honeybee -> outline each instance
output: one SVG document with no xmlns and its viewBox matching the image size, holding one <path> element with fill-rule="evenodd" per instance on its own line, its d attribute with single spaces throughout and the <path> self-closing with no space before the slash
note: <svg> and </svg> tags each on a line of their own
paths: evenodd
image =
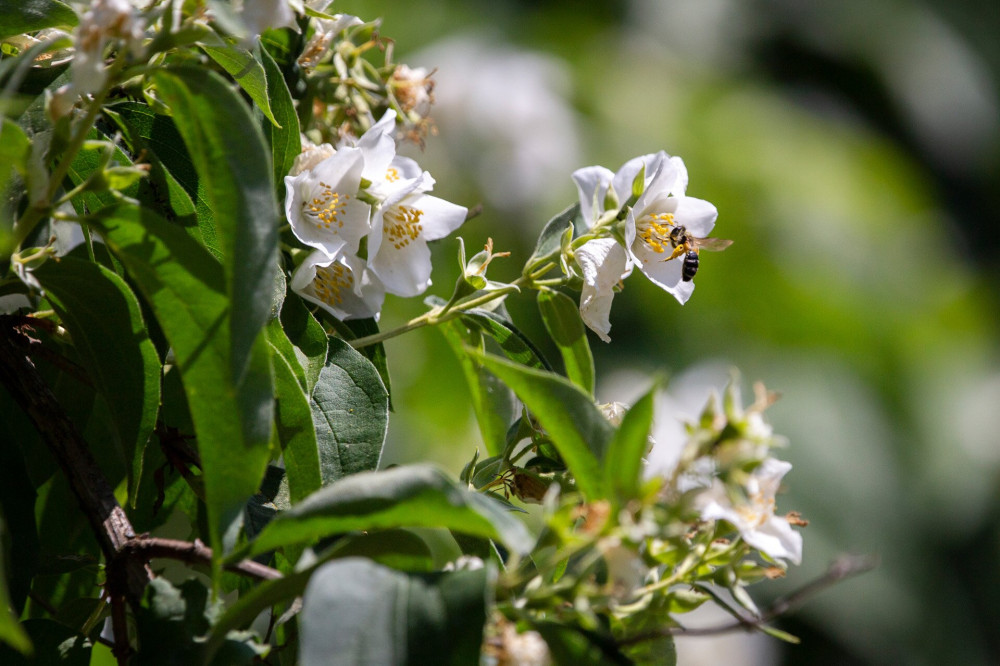
<svg viewBox="0 0 1000 666">
<path fill-rule="evenodd" d="M 676 225 L 670 232 L 669 239 L 674 248 L 673 252 L 664 261 L 683 256 L 682 271 L 682 280 L 686 282 L 691 281 L 697 273 L 699 266 L 699 254 L 700 250 L 715 251 L 721 251 L 729 247 L 733 242 L 732 240 L 709 237 L 703 238 L 698 238 L 688 234 L 687 229 L 682 225 Z"/>
</svg>

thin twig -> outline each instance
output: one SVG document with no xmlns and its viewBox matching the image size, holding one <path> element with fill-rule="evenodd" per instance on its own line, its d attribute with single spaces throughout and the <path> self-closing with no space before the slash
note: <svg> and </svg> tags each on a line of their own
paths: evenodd
<svg viewBox="0 0 1000 666">
<path fill-rule="evenodd" d="M 213 554 L 211 549 L 198 540 L 192 542 L 141 535 L 128 541 L 122 551 L 122 555 L 139 557 L 145 560 L 160 558 L 177 560 L 192 564 L 211 566 Z M 244 560 L 225 566 L 227 570 L 261 580 L 270 580 L 281 578 L 282 574 L 277 570 L 252 560 Z"/>
<path fill-rule="evenodd" d="M 635 635 L 619 641 L 618 645 L 622 647 L 670 636 L 708 636 L 743 631 L 754 631 L 801 605 L 804 601 L 843 580 L 868 572 L 877 566 L 877 559 L 867 556 L 851 556 L 845 555 L 835 560 L 824 574 L 772 603 L 766 610 L 757 617 L 739 619 L 733 622 L 711 627 L 695 628 L 671 627 Z"/>
</svg>

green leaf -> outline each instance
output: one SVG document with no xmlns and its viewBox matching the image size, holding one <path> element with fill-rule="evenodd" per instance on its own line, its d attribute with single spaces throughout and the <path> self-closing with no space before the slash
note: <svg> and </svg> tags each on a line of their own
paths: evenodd
<svg viewBox="0 0 1000 666">
<path fill-rule="evenodd" d="M 174 119 L 205 189 L 219 236 L 231 312 L 231 351 L 229 359 L 233 382 L 238 382 L 247 368 L 253 349 L 260 344 L 260 330 L 268 319 L 277 260 L 277 206 L 274 196 L 267 148 L 260 130 L 241 99 L 220 76 L 206 69 L 194 67 L 158 70 L 152 76 L 158 94 L 172 109 Z"/>
<path fill-rule="evenodd" d="M 322 486 L 320 457 L 309 399 L 298 379 L 292 365 L 298 365 L 294 357 L 290 360 L 272 344 L 271 360 L 275 391 L 275 423 L 282 450 L 290 500 L 294 505 Z"/>
<path fill-rule="evenodd" d="M 4 560 L 4 548 L 0 548 L 0 640 L 26 656 L 32 653 L 32 645 L 25 630 L 15 617 L 11 611 L 11 601 L 8 592 L 8 575 Z M 0 528 L 5 527 L 0 524 Z"/>
<path fill-rule="evenodd" d="M 52 27 L 67 27 L 76 26 L 78 22 L 77 16 L 70 6 L 56 0 L 0 0 L 0 39 L 5 39 L 12 36 L 33 32 Z"/>
<path fill-rule="evenodd" d="M 504 355 L 511 360 L 519 364 L 544 370 L 552 370 L 551 366 L 538 349 L 514 324 L 497 313 L 478 309 L 472 309 L 463 314 L 461 318 L 467 325 L 477 327 L 498 343 Z"/>
<path fill-rule="evenodd" d="M 383 342 L 379 342 L 361 347 L 358 351 L 374 365 L 389 395 L 390 410 L 392 409 L 391 388 L 387 356 Z M 354 339 L 379 333 L 378 323 L 373 317 L 363 319 L 354 319 L 343 322 L 338 322 L 340 330 L 344 328 L 350 331 L 350 336 L 344 339 Z M 328 315 L 329 320 L 337 321 L 336 319 L 323 312 Z"/>
<path fill-rule="evenodd" d="M 606 458 L 611 463 L 604 466 L 606 483 L 613 496 L 623 504 L 638 496 L 642 472 L 642 460 L 649 447 L 649 437 L 654 415 L 654 400 L 657 386 L 655 385 L 634 404 L 625 415 L 610 444 Z"/>
<path fill-rule="evenodd" d="M 49 300 L 73 338 L 74 345 L 95 386 L 103 395 L 111 415 L 112 433 L 128 470 L 128 495 L 133 507 L 141 475 L 143 451 L 155 425 L 160 399 L 161 364 L 142 317 L 138 300 L 122 278 L 101 265 L 64 256 L 59 262 L 47 261 L 33 273 L 45 289 Z"/>
<path fill-rule="evenodd" d="M 268 92 L 268 82 L 263 65 L 255 58 L 253 53 L 234 45 L 228 44 L 224 46 L 214 46 L 200 45 L 203 51 L 226 71 L 247 94 L 272 124 L 281 127 L 272 112 Z"/>
<path fill-rule="evenodd" d="M 301 665 L 306 666 L 328 665 L 332 654 L 344 664 L 378 664 L 388 666 L 418 664 L 453 664 L 457 666 L 479 663 L 489 582 L 487 569 L 428 574 L 408 574 L 390 569 L 360 558 L 349 558 L 328 563 L 316 571 L 305 591 L 301 621 Z"/>
<path fill-rule="evenodd" d="M 556 291 L 540 291 L 537 297 L 538 305 L 545 327 L 556 344 L 564 361 L 567 377 L 589 394 L 593 396 L 595 376 L 593 359 L 583 323 L 576 303 L 566 295 Z"/>
<path fill-rule="evenodd" d="M 280 319 L 284 334 L 293 346 L 296 357 L 303 368 L 306 394 L 311 396 L 314 387 L 325 364 L 328 353 L 328 337 L 322 326 L 309 311 L 300 297 L 293 293 L 287 293 L 282 307 Z"/>
<path fill-rule="evenodd" d="M 283 546 L 309 542 L 319 537 L 359 530 L 401 527 L 443 527 L 466 533 L 498 539 L 514 550 L 525 554 L 531 546 L 533 539 L 524 524 L 489 498 L 462 488 L 437 469 L 428 465 L 413 465 L 376 472 L 365 472 L 346 477 L 316 492 L 294 507 L 277 515 L 242 552 L 233 554 L 230 559 L 256 555 Z"/>
<path fill-rule="evenodd" d="M 275 122 L 264 126 L 263 131 L 270 143 L 274 175 L 274 180 L 278 201 L 283 200 L 285 192 L 284 177 L 290 172 L 296 157 L 301 153 L 301 138 L 298 116 L 290 93 L 280 68 L 266 49 L 260 48 L 260 57 L 267 79 L 267 89 Z"/>
<path fill-rule="evenodd" d="M 539 620 L 532 623 L 532 628 L 538 632 L 548 644 L 553 662 L 557 664 L 572 664 L 576 666 L 608 666 L 613 665 L 630 666 L 634 663 L 619 651 L 611 639 L 590 631 L 551 620 Z"/>
<path fill-rule="evenodd" d="M 374 366 L 363 356 L 342 340 L 331 337 L 328 359 L 315 386 L 311 400 L 313 417 L 319 451 L 323 484 L 327 485 L 346 475 L 373 470 L 377 467 L 388 426 L 388 395 Z"/>
<path fill-rule="evenodd" d="M 221 532 L 239 515 L 246 500 L 255 493 L 268 463 L 273 405 L 269 354 L 265 336 L 259 336 L 250 349 L 247 371 L 237 378 L 233 373 L 233 356 L 246 352 L 233 349 L 233 306 L 227 295 L 223 268 L 209 253 L 182 230 L 145 209 L 125 205 L 105 209 L 92 220 L 145 296 L 173 349 L 197 433 L 207 505 L 210 543 L 222 555 Z"/>
<path fill-rule="evenodd" d="M 142 650 L 140 662 L 144 664 L 164 665 L 205 663 L 206 643 L 200 638 L 211 629 L 211 621 L 218 613 L 217 604 L 209 601 L 209 590 L 202 582 L 192 579 L 176 587 L 162 577 L 157 577 L 150 582 L 136 618 L 138 638 Z M 259 663 L 258 657 L 266 651 L 266 647 L 256 644 L 249 632 L 229 632 L 220 643 L 221 652 L 216 654 L 214 663 L 233 665 Z"/>
<path fill-rule="evenodd" d="M 495 356 L 467 350 L 480 358 L 483 365 L 507 384 L 533 413 L 544 428 L 575 478 L 579 488 L 591 501 L 605 497 L 602 466 L 606 451 L 615 430 L 594 403 L 592 398 L 575 385 L 558 375 L 525 367 Z"/>
<path fill-rule="evenodd" d="M 437 327 L 452 348 L 461 366 L 469 388 L 470 397 L 484 445 L 489 453 L 494 456 L 500 456 L 505 449 L 507 428 L 515 415 L 515 403 L 511 391 L 500 381 L 465 351 L 468 347 L 482 348 L 482 329 L 468 330 L 463 319 L 444 322 Z"/>
<path fill-rule="evenodd" d="M 574 218 L 578 217 L 580 213 L 580 205 L 578 201 L 562 211 L 547 222 L 542 231 L 537 241 L 536 246 L 526 266 L 530 266 L 538 260 L 551 254 L 559 249 L 562 236 L 567 228 L 572 226 Z"/>
<path fill-rule="evenodd" d="M 6 118 L 0 118 L 0 163 L 7 168 L 13 168 L 23 175 L 26 170 L 28 158 L 30 154 L 30 141 L 22 128 L 12 121 Z M 0 186 L 4 181 L 0 178 Z"/>
</svg>

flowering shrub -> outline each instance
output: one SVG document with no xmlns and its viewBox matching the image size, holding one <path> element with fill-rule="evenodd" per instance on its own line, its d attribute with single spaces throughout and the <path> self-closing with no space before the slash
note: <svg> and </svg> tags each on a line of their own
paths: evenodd
<svg viewBox="0 0 1000 666">
<path fill-rule="evenodd" d="M 680 458 L 671 469 L 646 470 L 656 386 L 630 407 L 594 403 L 594 369 L 585 326 L 609 342 L 612 296 L 635 267 L 683 304 L 692 295 L 701 249 L 723 250 L 730 242 L 710 237 L 718 213 L 712 204 L 687 195 L 688 175 L 681 158 L 661 152 L 632 159 L 616 172 L 595 165 L 574 172 L 580 200 L 546 223 L 519 277 L 509 283 L 488 278 L 494 244 L 469 258 L 460 243 L 461 274 L 454 287 L 426 298 L 427 311 L 397 329 L 379 329 L 385 294 L 416 298 L 431 287 L 431 243 L 454 233 L 470 215 L 466 207 L 433 196 L 434 180 L 416 161 L 396 154 L 399 141 L 424 142 L 431 124 L 433 81 L 428 71 L 395 63 L 376 22 L 326 13 L 326 3 L 258 0 L 237 3 L 151 2 L 141 12 L 123 0 L 98 0 L 75 11 L 56 0 L 2 6 L 4 201 L 0 378 L 4 386 L 6 488 L 22 488 L 20 499 L 3 503 L 7 534 L 18 549 L 0 592 L 14 613 L 0 614 L 0 638 L 21 655 L 43 655 L 55 645 L 67 660 L 110 649 L 119 662 L 224 663 L 671 663 L 682 614 L 710 602 L 734 614 L 736 628 L 751 627 L 786 638 L 753 603 L 745 587 L 802 561 L 801 518 L 777 511 L 776 494 L 790 466 L 773 456 L 782 443 L 762 418 L 773 397 L 764 390 L 744 409 L 735 382 L 690 424 Z M 482 437 L 458 480 L 427 464 L 378 469 L 389 416 L 390 386 L 383 340 L 426 326 L 437 326 L 460 360 Z M 532 295 L 566 371 L 559 373 L 506 313 L 503 301 Z M 435 560 L 424 531 L 433 527 L 463 555 L 445 566 Z M 162 559 L 182 561 L 203 577 L 160 571 Z M 82 234 L 76 246 L 61 241 L 68 227 Z M 537 519 L 521 520 L 528 504 Z"/>
</svg>

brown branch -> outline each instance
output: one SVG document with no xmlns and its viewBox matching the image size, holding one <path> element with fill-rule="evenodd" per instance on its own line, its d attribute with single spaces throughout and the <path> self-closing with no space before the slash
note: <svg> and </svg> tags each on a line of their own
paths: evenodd
<svg viewBox="0 0 1000 666">
<path fill-rule="evenodd" d="M 127 542 L 123 551 L 123 555 L 140 557 L 145 560 L 160 558 L 178 560 L 190 564 L 211 566 L 213 555 L 212 551 L 199 540 L 192 542 L 141 535 Z M 280 571 L 251 560 L 243 560 L 226 566 L 226 570 L 262 580 L 271 580 L 283 577 Z"/>
<path fill-rule="evenodd" d="M 669 636 L 708 636 L 743 631 L 754 631 L 801 605 L 804 601 L 843 580 L 868 572 L 877 566 L 877 559 L 866 556 L 850 556 L 844 555 L 835 560 L 824 574 L 775 601 L 762 613 L 757 617 L 737 619 L 733 622 L 712 627 L 692 628 L 669 627 L 664 629 L 640 634 L 618 641 L 618 645 L 622 647 Z"/>
<path fill-rule="evenodd" d="M 128 540 L 135 536 L 131 523 L 115 498 L 113 489 L 104 476 L 83 439 L 27 355 L 28 339 L 8 317 L 0 317 L 0 381 L 32 421 L 67 478 L 108 562 L 112 562 Z M 142 562 L 130 560 L 123 563 L 121 590 L 128 595 L 132 604 L 137 604 L 151 575 Z"/>
</svg>

